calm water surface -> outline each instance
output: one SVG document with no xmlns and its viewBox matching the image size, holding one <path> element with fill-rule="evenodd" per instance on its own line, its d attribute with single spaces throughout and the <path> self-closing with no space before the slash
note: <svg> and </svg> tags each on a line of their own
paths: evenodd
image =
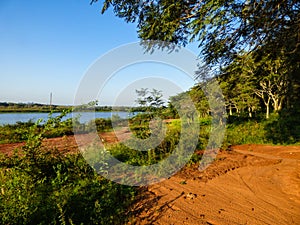
<svg viewBox="0 0 300 225">
<path fill-rule="evenodd" d="M 31 119 L 34 123 L 35 122 L 39 119 L 47 120 L 47 119 L 49 115 L 48 113 L 0 113 L 0 125 L 9 124 L 14 124 L 19 121 L 22 122 L 27 122 Z M 65 116 L 63 120 L 73 117 L 80 116 L 80 119 L 79 119 L 81 123 L 85 123 L 93 119 L 98 118 L 109 118 L 113 115 L 118 115 L 122 118 L 127 118 L 133 115 L 127 112 L 78 112 L 74 112 L 76 113 L 71 113 Z M 60 115 L 60 113 L 53 113 L 53 117 Z"/>
</svg>

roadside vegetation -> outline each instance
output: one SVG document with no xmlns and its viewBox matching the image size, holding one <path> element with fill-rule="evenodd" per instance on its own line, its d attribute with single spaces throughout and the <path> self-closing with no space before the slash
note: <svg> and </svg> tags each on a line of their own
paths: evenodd
<svg viewBox="0 0 300 225">
<path fill-rule="evenodd" d="M 79 153 L 64 154 L 53 148 L 41 148 L 41 144 L 44 138 L 56 137 L 66 135 L 73 134 L 73 125 L 71 119 L 62 121 L 63 116 L 68 112 L 66 111 L 57 117 L 49 117 L 48 121 L 20 123 L 0 127 L 2 143 L 25 141 L 26 145 L 17 151 L 10 157 L 3 155 L 0 160 L 0 224 L 124 224 L 133 218 L 131 211 L 139 192 L 138 188 L 121 185 L 110 181 L 98 175 L 96 171 L 91 167 Z M 108 145 L 106 149 L 112 155 L 122 162 L 132 165 L 138 166 L 154 164 L 167 157 L 174 151 L 181 137 L 181 126 L 182 120 L 178 118 L 177 112 L 171 105 L 173 101 L 180 102 L 189 94 L 193 100 L 202 98 L 202 90 L 195 88 L 187 92 L 171 98 L 168 106 L 148 107 L 152 100 L 143 106 L 145 112 L 140 113 L 126 121 L 116 116 L 111 119 L 97 119 L 85 125 L 77 122 L 77 127 L 81 133 L 87 133 L 95 125 L 98 133 L 112 131 L 112 121 L 120 126 L 128 124 L 135 137 L 145 140 L 151 136 L 150 120 L 159 114 L 167 123 L 167 132 L 162 142 L 156 147 L 148 151 L 136 151 L 121 143 Z M 299 144 L 299 129 L 297 117 L 289 116 L 290 111 L 282 111 L 282 115 L 271 113 L 267 120 L 263 112 L 257 113 L 250 118 L 248 114 L 236 113 L 228 116 L 227 121 L 226 136 L 222 146 L 225 150 L 231 145 L 251 143 L 270 144 Z M 199 123 L 200 131 L 196 150 L 206 149 L 211 130 L 211 118 L 205 104 L 205 98 L 201 99 L 204 104 L 196 105 L 201 117 L 193 122 Z M 188 165 L 198 163 L 202 156 L 197 150 L 189 161 Z M 283 115 L 287 115 L 286 119 L 282 120 Z"/>
<path fill-rule="evenodd" d="M 59 123 L 61 118 L 51 118 L 42 127 L 37 124 L 30 125 L 27 135 L 26 145 L 22 149 L 16 150 L 13 156 L 9 157 L 2 155 L 0 161 L 0 224 L 121 224 L 126 222 L 129 218 L 129 209 L 134 199 L 137 189 L 133 187 L 122 186 L 107 180 L 101 177 L 90 167 L 79 153 L 75 154 L 63 154 L 55 149 L 50 149 L 41 148 L 42 140 L 48 135 L 47 132 L 55 127 Z"/>
<path fill-rule="evenodd" d="M 29 122 L 17 122 L 16 124 L 12 124 L 4 125 L 0 126 L 0 142 L 1 144 L 12 143 L 24 142 L 28 139 L 28 135 L 30 135 L 31 130 L 30 132 L 31 127 L 35 124 L 31 121 L 27 121 Z M 49 138 L 60 137 L 66 135 L 73 135 L 73 130 L 72 121 L 73 120 L 69 119 L 65 121 L 58 123 L 52 128 L 47 131 L 44 135 L 45 138 Z M 44 125 L 43 124 L 39 124 L 34 132 L 37 134 L 43 130 L 44 129 Z"/>
</svg>

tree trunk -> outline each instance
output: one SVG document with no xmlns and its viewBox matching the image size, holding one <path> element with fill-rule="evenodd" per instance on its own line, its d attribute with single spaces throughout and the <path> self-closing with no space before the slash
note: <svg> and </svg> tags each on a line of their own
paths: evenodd
<svg viewBox="0 0 300 225">
<path fill-rule="evenodd" d="M 232 116 L 232 107 L 230 103 L 229 108 L 229 115 Z"/>
<path fill-rule="evenodd" d="M 283 105 L 284 98 L 282 97 L 279 102 L 278 109 L 279 112 L 282 108 L 282 104 Z"/>
<path fill-rule="evenodd" d="M 275 99 L 274 102 L 274 111 L 277 112 L 279 111 L 279 99 Z"/>
<path fill-rule="evenodd" d="M 236 107 L 236 111 L 238 116 L 240 115 L 240 112 L 238 107 Z"/>
<path fill-rule="evenodd" d="M 269 103 L 267 103 L 266 106 L 266 119 L 269 119 L 270 109 L 269 111 L 270 106 L 269 108 Z"/>
<path fill-rule="evenodd" d="M 252 114 L 251 107 L 248 107 L 249 117 L 252 118 Z"/>
</svg>

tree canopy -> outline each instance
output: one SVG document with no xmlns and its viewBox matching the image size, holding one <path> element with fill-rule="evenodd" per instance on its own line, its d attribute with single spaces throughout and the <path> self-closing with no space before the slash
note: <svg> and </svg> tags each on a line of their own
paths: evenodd
<svg viewBox="0 0 300 225">
<path fill-rule="evenodd" d="M 156 40 L 170 42 L 179 45 L 185 46 L 187 43 L 195 41 L 199 42 L 200 51 L 206 62 L 211 65 L 229 63 L 242 51 L 246 49 L 250 51 L 256 50 L 267 45 L 274 51 L 280 51 L 283 47 L 291 54 L 299 52 L 300 44 L 300 2 L 296 0 L 208 0 L 204 1 L 184 0 L 146 0 L 142 1 L 122 0 L 107 0 L 103 1 L 102 14 L 108 9 L 112 8 L 116 16 L 122 18 L 127 22 L 137 22 L 137 29 L 139 36 L 142 40 Z M 99 0 L 91 0 L 91 4 L 98 1 Z"/>
</svg>

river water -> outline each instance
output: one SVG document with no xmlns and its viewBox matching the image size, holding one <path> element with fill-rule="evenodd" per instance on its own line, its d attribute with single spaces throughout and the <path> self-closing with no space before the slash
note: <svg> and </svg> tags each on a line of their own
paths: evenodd
<svg viewBox="0 0 300 225">
<path fill-rule="evenodd" d="M 22 122 L 27 122 L 31 119 L 34 123 L 35 122 L 39 119 L 47 120 L 50 114 L 46 113 L 25 113 L 21 112 L 23 113 L 0 113 L 0 125 L 10 124 L 14 124 L 19 121 Z M 98 118 L 111 118 L 112 115 L 117 115 L 122 118 L 124 119 L 129 117 L 133 115 L 130 113 L 121 111 L 119 112 L 77 112 L 71 113 L 67 115 L 62 119 L 65 120 L 72 117 L 76 117 L 80 116 L 79 119 L 80 123 L 85 123 L 93 119 Z M 60 115 L 60 113 L 53 113 L 53 117 Z"/>
</svg>

